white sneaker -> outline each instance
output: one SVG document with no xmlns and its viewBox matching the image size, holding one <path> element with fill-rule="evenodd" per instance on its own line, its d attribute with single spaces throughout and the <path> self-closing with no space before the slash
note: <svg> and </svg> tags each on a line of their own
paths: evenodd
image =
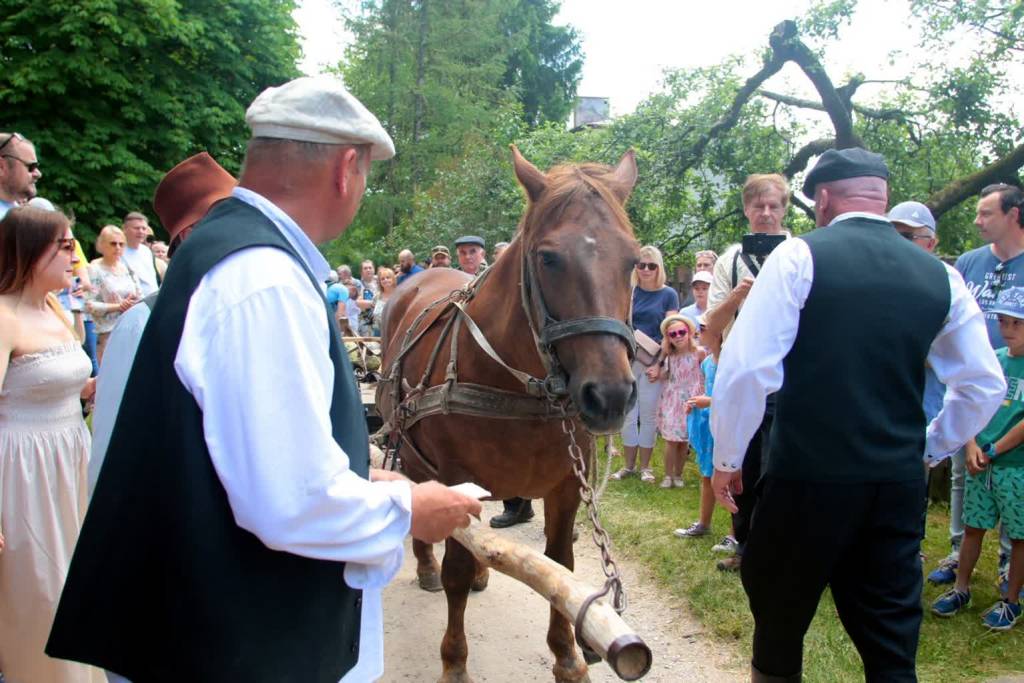
<svg viewBox="0 0 1024 683">
<path fill-rule="evenodd" d="M 666 476 L 660 484 L 660 488 L 665 489 L 669 489 L 673 488 L 673 481 L 672 477 Z"/>
<path fill-rule="evenodd" d="M 738 544 L 736 540 L 733 536 L 729 535 L 724 537 L 722 541 L 712 547 L 712 552 L 729 553 L 735 553 L 738 548 Z"/>
</svg>

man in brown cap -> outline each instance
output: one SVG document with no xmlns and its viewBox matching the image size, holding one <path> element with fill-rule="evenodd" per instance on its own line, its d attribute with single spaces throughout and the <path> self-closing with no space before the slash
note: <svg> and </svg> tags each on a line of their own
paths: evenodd
<svg viewBox="0 0 1024 683">
<path fill-rule="evenodd" d="M 450 251 L 447 246 L 441 245 L 437 245 L 431 251 L 431 268 L 451 268 L 451 256 Z"/>
</svg>

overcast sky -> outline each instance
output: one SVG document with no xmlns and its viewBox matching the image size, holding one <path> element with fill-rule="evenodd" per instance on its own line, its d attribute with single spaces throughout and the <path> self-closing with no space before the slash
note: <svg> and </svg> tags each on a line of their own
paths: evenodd
<svg viewBox="0 0 1024 683">
<path fill-rule="evenodd" d="M 572 25 L 580 32 L 586 60 L 578 95 L 610 98 L 613 115 L 631 112 L 639 101 L 658 89 L 663 69 L 711 65 L 734 53 L 746 55 L 766 49 L 769 32 L 780 20 L 798 18 L 813 0 L 718 0 L 714 2 L 689 2 L 677 0 L 565 0 L 555 23 Z M 841 40 L 827 48 L 826 67 L 835 82 L 842 83 L 846 75 L 860 71 L 870 78 L 904 78 L 912 60 L 908 57 L 889 59 L 892 49 L 913 48 L 921 29 L 917 21 L 910 17 L 907 0 L 860 0 L 853 24 L 840 30 Z M 303 37 L 305 57 L 300 67 L 307 73 L 318 73 L 323 66 L 338 63 L 347 39 L 337 6 L 329 0 L 303 0 L 295 15 Z M 790 64 L 768 84 L 778 90 L 795 88 L 808 93 L 809 85 L 794 65 Z M 870 85 L 860 91 L 861 100 L 870 100 Z M 356 0 L 341 0 L 343 6 L 356 7 Z M 751 63 L 748 72 L 753 73 L 758 65 Z"/>
</svg>

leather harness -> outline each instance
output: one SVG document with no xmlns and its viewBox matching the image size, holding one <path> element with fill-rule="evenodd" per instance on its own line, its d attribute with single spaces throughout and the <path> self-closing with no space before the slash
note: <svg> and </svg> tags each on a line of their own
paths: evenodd
<svg viewBox="0 0 1024 683">
<path fill-rule="evenodd" d="M 553 346 L 560 339 L 587 334 L 613 334 L 627 344 L 630 360 L 635 356 L 636 346 L 632 329 L 627 322 L 606 316 L 587 316 L 560 321 L 552 317 L 536 282 L 536 275 L 524 247 L 522 254 L 520 276 L 520 298 L 537 351 L 547 374 L 543 379 L 512 367 L 504 362 L 466 309 L 466 304 L 474 298 L 487 279 L 492 269 L 488 269 L 460 288 L 433 302 L 421 312 L 406 331 L 401 348 L 384 372 L 377 389 L 378 405 L 388 391 L 391 399 L 391 411 L 377 436 L 389 438 L 392 446 L 403 445 L 403 457 L 435 479 L 439 476 L 437 467 L 424 457 L 408 435 L 408 430 L 419 421 L 430 416 L 456 414 L 497 419 L 561 419 L 575 417 L 580 413 L 569 395 L 567 377 Z M 458 380 L 458 333 L 463 324 L 476 344 L 492 359 L 523 384 L 523 393 Z M 403 373 L 403 360 L 431 328 L 442 320 L 444 326 L 430 354 L 425 368 L 417 384 L 411 387 Z M 442 385 L 426 386 L 446 339 L 449 343 L 449 359 Z"/>
</svg>

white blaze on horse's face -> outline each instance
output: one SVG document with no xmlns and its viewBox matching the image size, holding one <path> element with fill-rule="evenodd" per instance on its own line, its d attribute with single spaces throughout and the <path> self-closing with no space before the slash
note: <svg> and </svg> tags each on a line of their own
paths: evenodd
<svg viewBox="0 0 1024 683">
<path fill-rule="evenodd" d="M 630 304 L 629 278 L 638 257 L 638 245 L 622 206 L 636 181 L 636 166 L 633 152 L 628 152 L 614 169 L 593 164 L 559 167 L 545 175 L 513 150 L 516 174 L 531 201 L 523 224 L 522 245 L 532 276 L 533 320 L 538 329 L 544 324 L 540 312 L 545 307 L 551 320 L 563 323 L 580 320 L 579 329 L 552 342 L 556 359 L 567 375 L 569 392 L 589 430 L 596 432 L 618 432 L 625 415 L 635 400 L 635 389 L 626 339 L 630 330 L 618 331 L 598 321 L 604 319 L 628 323 Z"/>
</svg>

